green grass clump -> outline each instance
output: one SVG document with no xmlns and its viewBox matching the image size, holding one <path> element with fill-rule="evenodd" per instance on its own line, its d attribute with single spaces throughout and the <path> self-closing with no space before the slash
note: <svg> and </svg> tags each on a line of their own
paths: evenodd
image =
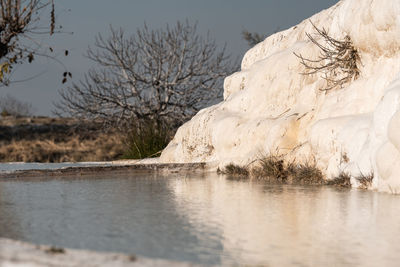
<svg viewBox="0 0 400 267">
<path fill-rule="evenodd" d="M 132 128 L 128 133 L 124 141 L 126 149 L 122 157 L 124 159 L 140 159 L 159 156 L 164 148 L 168 145 L 172 135 L 170 130 L 164 124 L 151 121 L 145 121 Z"/>
</svg>

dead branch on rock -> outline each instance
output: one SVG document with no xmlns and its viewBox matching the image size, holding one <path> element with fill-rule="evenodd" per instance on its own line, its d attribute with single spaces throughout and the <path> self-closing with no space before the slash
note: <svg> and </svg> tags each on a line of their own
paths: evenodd
<svg viewBox="0 0 400 267">
<path fill-rule="evenodd" d="M 322 91 L 327 91 L 338 87 L 342 88 L 347 83 L 358 78 L 360 73 L 357 65 L 360 59 L 357 49 L 354 47 L 350 36 L 346 35 L 343 40 L 338 40 L 330 36 L 325 28 L 320 29 L 311 22 L 316 32 L 317 37 L 313 37 L 311 34 L 307 33 L 306 34 L 310 41 L 320 48 L 320 56 L 316 59 L 311 59 L 305 58 L 300 54 L 293 53 L 301 60 L 301 63 L 305 68 L 303 75 L 311 75 L 321 73 L 323 78 L 327 81 L 327 87 Z M 320 42 L 319 39 L 323 39 Z"/>
</svg>

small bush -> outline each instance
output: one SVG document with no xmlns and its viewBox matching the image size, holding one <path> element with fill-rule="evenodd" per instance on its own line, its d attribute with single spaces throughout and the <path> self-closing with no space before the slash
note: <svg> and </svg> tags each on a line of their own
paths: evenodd
<svg viewBox="0 0 400 267">
<path fill-rule="evenodd" d="M 372 172 L 366 175 L 365 175 L 361 173 L 360 176 L 356 177 L 356 179 L 359 183 L 360 184 L 358 188 L 361 189 L 369 189 L 371 187 L 374 176 L 374 173 Z"/>
<path fill-rule="evenodd" d="M 156 157 L 160 155 L 162 151 L 168 144 L 171 138 L 172 134 L 171 132 L 165 124 L 157 121 L 148 120 L 136 124 L 136 127 L 132 127 L 124 141 L 125 145 L 127 148 L 122 158 L 125 159 L 141 159 L 151 157 Z"/>
<path fill-rule="evenodd" d="M 351 177 L 348 173 L 342 172 L 341 172 L 338 177 L 335 178 L 327 182 L 328 185 L 330 185 L 347 188 L 351 188 Z"/>
</svg>

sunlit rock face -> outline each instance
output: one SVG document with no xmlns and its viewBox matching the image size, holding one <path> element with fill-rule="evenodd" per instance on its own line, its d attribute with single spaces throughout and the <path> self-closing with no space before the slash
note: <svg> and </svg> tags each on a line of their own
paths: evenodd
<svg viewBox="0 0 400 267">
<path fill-rule="evenodd" d="M 374 172 L 373 189 L 390 192 L 400 192 L 400 0 L 343 0 L 332 7 L 319 13 L 286 31 L 274 34 L 248 51 L 242 61 L 241 71 L 226 78 L 224 85 L 224 101 L 201 111 L 190 121 L 181 127 L 172 141 L 161 155 L 161 162 L 215 162 L 222 166 L 232 162 L 238 164 L 246 164 L 265 154 L 282 154 L 288 160 L 315 162 L 328 178 L 332 178 L 342 171 L 349 172 L 353 177 Z M 315 59 L 320 55 L 320 49 L 307 38 L 306 33 L 314 34 L 315 30 L 310 21 L 320 29 L 325 28 L 332 37 L 341 41 L 347 34 L 351 39 L 360 56 L 360 77 L 340 88 L 323 91 L 327 84 L 320 74 L 310 75 L 302 75 L 304 67 L 294 53 L 300 54 L 306 58 Z M 357 182 L 353 180 L 355 187 Z"/>
</svg>

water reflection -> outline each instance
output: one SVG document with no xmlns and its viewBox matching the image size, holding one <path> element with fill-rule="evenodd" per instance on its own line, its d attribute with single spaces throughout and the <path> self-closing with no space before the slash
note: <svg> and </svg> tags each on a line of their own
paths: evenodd
<svg viewBox="0 0 400 267">
<path fill-rule="evenodd" d="M 17 212 L 17 208 L 18 208 L 14 202 L 9 201 L 10 197 L 8 191 L 3 188 L 0 182 L 0 222 L 6 220 L 3 218 L 7 218 L 7 223 L 0 223 L 0 237 L 11 237 L 17 239 L 22 239 L 23 235 L 19 234 L 23 231 L 22 230 L 19 223 L 20 219 L 18 217 Z"/>
<path fill-rule="evenodd" d="M 261 183 L 226 180 L 222 178 L 211 177 L 205 180 L 188 183 L 178 180 L 169 184 L 175 193 L 178 210 L 190 218 L 198 228 L 206 229 L 216 224 L 222 233 L 223 252 L 222 263 L 270 264 L 276 266 L 304 265 L 309 266 L 352 266 L 356 265 L 367 266 L 397 266 L 395 259 L 399 260 L 400 245 L 394 240 L 400 232 L 399 221 L 400 199 L 394 196 L 358 191 L 346 191 L 323 187 L 303 187 L 267 185 Z M 194 212 L 188 203 L 201 207 Z"/>
<path fill-rule="evenodd" d="M 52 180 L 48 179 L 32 182 L 28 179 L 22 180 L 0 180 L 1 193 L 0 212 L 0 236 L 24 240 L 32 242 L 79 248 L 135 253 L 149 257 L 198 262 L 210 264 L 219 262 L 219 256 L 215 249 L 220 247 L 219 239 L 199 239 L 197 234 L 191 232 L 192 228 L 189 221 L 184 215 L 177 212 L 173 202 L 173 194 L 168 187 L 169 179 L 157 177 L 153 175 L 137 177 L 126 175 L 125 176 L 97 178 L 85 176 L 85 179 L 67 177 L 63 179 Z M 13 209 L 7 208 L 6 202 L 13 203 Z"/>
<path fill-rule="evenodd" d="M 396 266 L 400 258 L 400 244 L 396 241 L 400 231 L 400 197 L 370 192 L 337 190 L 333 188 L 272 185 L 256 182 L 228 180 L 215 174 L 182 176 L 177 174 L 164 177 L 149 175 L 143 176 L 121 175 L 58 179 L 43 179 L 35 182 L 28 180 L 0 180 L 0 236 L 62 246 L 134 253 L 145 256 L 209 264 L 269 264 L 273 266 L 351 266 L 355 265 L 370 266 Z"/>
</svg>

